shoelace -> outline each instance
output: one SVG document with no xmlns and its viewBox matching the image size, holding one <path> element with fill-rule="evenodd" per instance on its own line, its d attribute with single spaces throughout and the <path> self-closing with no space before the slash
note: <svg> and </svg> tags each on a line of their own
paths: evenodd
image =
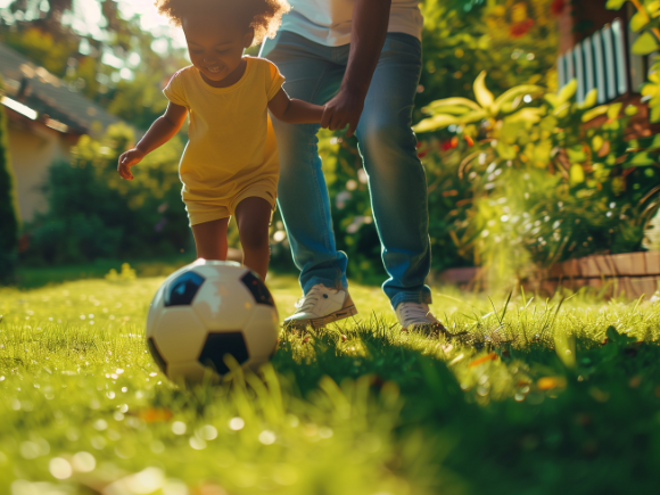
<svg viewBox="0 0 660 495">
<path fill-rule="evenodd" d="M 319 288 L 313 287 L 310 292 L 300 299 L 298 301 L 295 306 L 298 312 L 306 312 L 314 307 L 320 296 L 319 292 L 320 292 Z"/>
<path fill-rule="evenodd" d="M 415 323 L 419 323 L 421 322 L 426 323 L 430 323 L 427 317 L 429 311 L 426 310 L 423 305 L 419 304 L 409 303 L 402 308 L 403 319 L 405 323 L 410 324 L 409 322 Z"/>
</svg>

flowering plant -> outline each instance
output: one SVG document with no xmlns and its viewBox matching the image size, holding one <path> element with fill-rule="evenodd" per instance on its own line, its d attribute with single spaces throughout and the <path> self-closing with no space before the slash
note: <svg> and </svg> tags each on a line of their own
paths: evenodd
<svg viewBox="0 0 660 495">
<path fill-rule="evenodd" d="M 460 253 L 472 257 L 474 264 L 510 266 L 519 271 L 531 261 L 546 265 L 569 258 L 600 252 L 624 252 L 640 250 L 646 223 L 659 207 L 660 178 L 654 153 L 660 146 L 660 138 L 625 140 L 628 121 L 638 111 L 635 106 L 618 103 L 596 107 L 597 93 L 592 90 L 581 105 L 575 103 L 576 81 L 572 82 L 556 94 L 534 85 L 516 86 L 495 99 L 485 84 L 486 73 L 481 73 L 474 84 L 475 100 L 453 98 L 435 101 L 423 109 L 429 116 L 417 124 L 416 131 L 429 133 L 452 126 L 460 136 L 474 140 L 475 146 L 445 152 L 460 154 L 459 178 L 469 183 L 472 205 L 453 236 Z"/>
</svg>

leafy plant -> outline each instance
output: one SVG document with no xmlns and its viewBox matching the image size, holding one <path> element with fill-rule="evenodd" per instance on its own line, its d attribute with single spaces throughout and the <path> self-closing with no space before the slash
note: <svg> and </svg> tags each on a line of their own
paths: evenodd
<svg viewBox="0 0 660 495">
<path fill-rule="evenodd" d="M 189 247 L 190 237 L 187 219 L 180 196 L 180 182 L 178 176 L 178 163 L 183 143 L 177 138 L 147 157 L 137 168 L 134 181 L 129 182 L 121 179 L 116 171 L 117 158 L 133 141 L 133 131 L 122 124 L 110 128 L 106 136 L 98 141 L 84 135 L 73 149 L 71 163 L 63 162 L 54 164 L 49 170 L 44 189 L 48 205 L 47 212 L 39 215 L 24 229 L 30 245 L 22 255 L 24 261 L 32 263 L 68 263 L 101 258 L 122 258 L 128 256 L 142 258 L 157 255 L 171 255 Z"/>
<path fill-rule="evenodd" d="M 128 283 L 134 281 L 137 277 L 136 270 L 132 268 L 129 263 L 123 263 L 121 266 L 121 271 L 118 273 L 116 269 L 112 268 L 104 277 L 108 282 L 117 283 Z"/>
<path fill-rule="evenodd" d="M 471 183 L 474 207 L 468 214 L 465 231 L 454 239 L 463 255 L 471 254 L 475 263 L 523 270 L 528 260 L 546 265 L 569 258 L 600 252 L 626 252 L 640 249 L 646 223 L 658 207 L 660 175 L 656 169 L 655 154 L 660 142 L 654 138 L 626 141 L 625 137 L 628 120 L 638 111 L 635 106 L 617 103 L 595 107 L 597 95 L 595 90 L 589 93 L 581 106 L 575 102 L 576 80 L 555 94 L 533 85 L 524 85 L 512 88 L 497 98 L 487 89 L 483 72 L 474 83 L 475 102 L 461 97 L 434 101 L 423 110 L 430 115 L 414 128 L 419 132 L 437 131 L 451 125 L 467 140 L 476 142 L 474 148 L 459 150 L 461 160 L 458 175 Z"/>
<path fill-rule="evenodd" d="M 10 280 L 13 276 L 18 240 L 19 218 L 15 189 L 15 181 L 8 152 L 8 145 L 7 120 L 4 109 L 0 108 L 0 283 Z"/>
<path fill-rule="evenodd" d="M 650 55 L 660 50 L 660 2 L 656 0 L 630 0 L 637 12 L 631 18 L 629 26 L 632 31 L 641 33 L 632 46 L 632 52 L 637 55 Z M 648 81 L 642 88 L 642 95 L 649 99 L 650 117 L 651 122 L 660 122 L 660 78 L 658 74 L 660 70 L 660 57 L 656 56 L 649 71 Z M 608 0 L 606 4 L 607 9 L 620 10 L 628 0 Z"/>
</svg>

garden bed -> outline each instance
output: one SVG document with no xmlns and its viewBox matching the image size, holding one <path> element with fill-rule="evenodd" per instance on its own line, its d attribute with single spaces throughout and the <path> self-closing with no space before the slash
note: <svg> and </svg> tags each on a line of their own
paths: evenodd
<svg viewBox="0 0 660 495">
<path fill-rule="evenodd" d="M 549 269 L 536 271 L 528 278 L 522 281 L 523 287 L 527 290 L 539 291 L 543 293 L 552 294 L 560 287 L 576 290 L 585 287 L 591 287 L 601 292 L 604 297 L 613 297 L 624 296 L 634 298 L 644 296 L 647 300 L 657 291 L 660 278 L 660 251 L 650 251 L 607 255 L 594 255 L 568 260 L 554 265 Z M 453 283 L 465 289 L 484 288 L 485 282 L 482 268 L 473 267 L 449 269 L 439 274 L 438 279 L 444 282 Z"/>
<path fill-rule="evenodd" d="M 554 265 L 550 270 L 543 272 L 539 278 L 541 289 L 548 292 L 554 292 L 557 288 L 562 287 L 577 289 L 587 286 L 602 290 L 604 295 L 608 297 L 624 296 L 638 298 L 643 295 L 648 299 L 656 292 L 660 278 L 660 251 L 651 251 L 608 255 L 594 255 L 565 261 Z"/>
</svg>

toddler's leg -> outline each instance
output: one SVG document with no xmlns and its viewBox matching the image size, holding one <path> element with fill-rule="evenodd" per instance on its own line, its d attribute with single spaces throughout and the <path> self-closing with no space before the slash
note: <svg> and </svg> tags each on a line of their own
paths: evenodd
<svg viewBox="0 0 660 495">
<path fill-rule="evenodd" d="M 197 252 L 197 257 L 209 260 L 226 260 L 228 248 L 227 239 L 227 230 L 229 218 L 226 218 L 194 225 L 193 224 L 192 229 L 195 240 Z"/>
<path fill-rule="evenodd" d="M 272 212 L 272 207 L 270 203 L 264 199 L 259 197 L 248 197 L 240 202 L 235 209 L 235 213 L 238 226 L 241 244 L 244 251 L 244 264 L 258 274 L 263 281 L 265 279 L 268 267 L 270 254 L 269 243 L 269 228 Z"/>
</svg>

